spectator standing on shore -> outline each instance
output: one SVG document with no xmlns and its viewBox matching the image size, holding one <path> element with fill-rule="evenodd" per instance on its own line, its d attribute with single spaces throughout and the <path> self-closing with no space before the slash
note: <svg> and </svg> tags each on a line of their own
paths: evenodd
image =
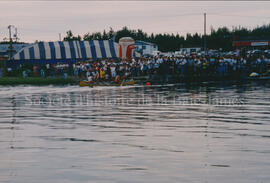
<svg viewBox="0 0 270 183">
<path fill-rule="evenodd" d="M 33 73 L 35 77 L 38 77 L 38 67 L 39 66 L 35 65 L 33 67 Z"/>
<path fill-rule="evenodd" d="M 45 78 L 45 72 L 43 68 L 40 70 L 41 77 L 44 78 Z"/>
<path fill-rule="evenodd" d="M 1 66 L 0 71 L 0 77 L 3 77 L 3 68 Z"/>
</svg>

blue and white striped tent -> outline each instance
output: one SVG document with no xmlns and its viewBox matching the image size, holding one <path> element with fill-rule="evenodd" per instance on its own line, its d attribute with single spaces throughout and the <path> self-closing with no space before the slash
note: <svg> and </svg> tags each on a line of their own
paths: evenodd
<svg viewBox="0 0 270 183">
<path fill-rule="evenodd" d="M 116 43 L 110 40 L 101 40 L 103 41 L 96 40 L 90 41 L 80 41 L 46 42 L 40 42 L 29 46 L 22 49 L 17 53 L 13 57 L 14 62 L 19 63 L 45 63 L 68 62 L 72 62 L 89 59 L 93 59 L 94 60 L 102 58 L 119 58 L 119 47 L 118 43 Z"/>
</svg>

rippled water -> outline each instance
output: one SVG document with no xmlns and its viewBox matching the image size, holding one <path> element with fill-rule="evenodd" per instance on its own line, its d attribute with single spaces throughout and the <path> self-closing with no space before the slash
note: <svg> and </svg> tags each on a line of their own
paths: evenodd
<svg viewBox="0 0 270 183">
<path fill-rule="evenodd" d="M 6 87 L 0 87 L 0 182 L 19 183 L 43 183 L 52 182 L 56 183 L 83 182 L 194 182 L 235 182 L 239 183 L 270 182 L 270 84 L 266 82 L 262 83 L 251 82 L 243 84 L 227 83 L 206 83 L 199 86 L 191 85 L 174 85 L 143 87 L 144 86 L 82 88 L 75 86 L 66 86 L 32 87 L 28 86 Z"/>
</svg>

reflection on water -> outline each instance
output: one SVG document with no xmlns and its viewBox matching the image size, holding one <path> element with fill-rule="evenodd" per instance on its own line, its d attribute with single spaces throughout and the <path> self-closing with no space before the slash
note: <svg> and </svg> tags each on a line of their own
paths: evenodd
<svg viewBox="0 0 270 183">
<path fill-rule="evenodd" d="M 23 183 L 52 182 L 56 183 L 69 182 L 253 182 L 270 182 L 270 85 L 266 83 L 258 83 L 252 82 L 243 84 L 229 83 L 206 83 L 199 86 L 189 85 L 182 85 L 114 87 L 81 88 L 74 86 L 55 87 L 57 86 L 41 87 L 20 86 L 0 88 L 0 182 Z"/>
</svg>

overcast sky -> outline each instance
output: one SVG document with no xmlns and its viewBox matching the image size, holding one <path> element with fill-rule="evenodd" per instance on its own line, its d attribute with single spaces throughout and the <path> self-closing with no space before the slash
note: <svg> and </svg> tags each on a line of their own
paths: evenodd
<svg viewBox="0 0 270 183">
<path fill-rule="evenodd" d="M 203 13 L 207 12 L 207 32 L 209 33 L 211 27 L 216 28 L 226 26 L 230 28 L 240 25 L 249 28 L 255 28 L 257 25 L 270 24 L 270 2 L 265 1 L 261 2 L 247 2 L 241 1 L 237 2 L 233 1 L 226 2 L 222 1 L 209 2 L 205 1 L 191 1 L 187 2 L 183 1 L 105 1 L 17 1 L 6 1 L 0 0 L 0 41 L 8 36 L 7 26 L 10 24 L 15 25 L 18 29 L 19 36 L 21 41 L 32 42 L 36 40 L 51 41 L 55 41 L 59 39 L 59 32 L 64 36 L 67 30 L 71 30 L 76 34 L 83 34 L 90 32 L 109 30 L 109 26 L 116 30 L 120 29 L 124 26 L 134 29 L 141 29 L 148 33 L 178 33 L 184 36 L 187 32 L 194 33 L 203 33 Z"/>
</svg>

